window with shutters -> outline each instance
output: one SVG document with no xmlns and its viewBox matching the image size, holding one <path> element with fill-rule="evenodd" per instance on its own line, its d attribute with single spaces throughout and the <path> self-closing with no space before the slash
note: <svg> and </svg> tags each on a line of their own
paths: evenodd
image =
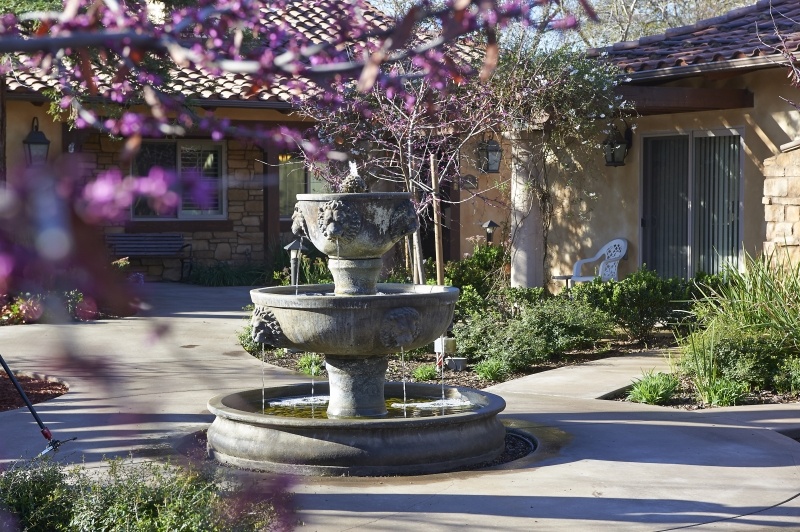
<svg viewBox="0 0 800 532">
<path fill-rule="evenodd" d="M 163 209 L 156 210 L 147 198 L 137 198 L 132 207 L 132 220 L 224 219 L 226 215 L 225 147 L 223 143 L 201 140 L 189 140 L 167 141 L 154 140 L 142 142 L 141 149 L 132 162 L 132 176 L 147 176 L 153 167 L 159 167 L 173 173 L 178 177 L 172 185 L 172 190 L 178 197 L 177 205 L 172 209 Z"/>
</svg>

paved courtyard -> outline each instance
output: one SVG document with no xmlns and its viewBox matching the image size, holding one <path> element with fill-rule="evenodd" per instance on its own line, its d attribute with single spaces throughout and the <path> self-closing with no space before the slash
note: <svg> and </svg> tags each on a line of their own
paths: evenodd
<svg viewBox="0 0 800 532">
<path fill-rule="evenodd" d="M 700 530 L 800 530 L 800 444 L 786 435 L 800 436 L 800 405 L 766 405 L 690 412 L 597 399 L 627 385 L 645 369 L 667 366 L 658 353 L 601 360 L 529 376 L 489 388 L 508 402 L 502 417 L 506 424 L 534 434 L 541 445 L 533 455 L 494 470 L 407 477 L 298 479 L 295 485 L 301 530 L 488 530 L 651 531 L 685 529 Z M 62 446 L 57 459 L 100 468 L 103 456 L 165 457 L 176 454 L 176 447 L 190 435 L 208 427 L 214 417 L 205 409 L 207 400 L 218 393 L 304 381 L 304 376 L 263 364 L 243 351 L 236 340 L 249 299 L 248 288 L 207 288 L 178 284 L 146 284 L 144 298 L 150 309 L 133 318 L 66 325 L 31 325 L 0 328 L 0 352 L 14 370 L 55 376 L 68 382 L 71 392 L 36 408 L 56 439 L 79 438 Z M 46 444 L 27 408 L 0 413 L 0 462 L 37 455 Z M 260 475 L 242 474 L 258 481 Z"/>
</svg>

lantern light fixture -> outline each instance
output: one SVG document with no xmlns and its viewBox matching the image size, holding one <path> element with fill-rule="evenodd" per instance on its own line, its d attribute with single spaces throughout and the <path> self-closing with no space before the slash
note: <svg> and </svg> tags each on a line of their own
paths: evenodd
<svg viewBox="0 0 800 532">
<path fill-rule="evenodd" d="M 39 165 L 46 163 L 48 155 L 50 142 L 47 138 L 44 133 L 39 130 L 39 123 L 37 117 L 33 117 L 32 121 L 31 130 L 23 140 L 24 151 L 26 163 L 28 167 Z"/>
<path fill-rule="evenodd" d="M 291 160 L 293 156 L 292 153 L 288 152 L 282 152 L 278 154 L 278 159 L 279 163 L 283 164 L 287 163 Z"/>
<path fill-rule="evenodd" d="M 486 234 L 487 243 L 492 243 L 494 231 L 499 227 L 501 227 L 497 223 L 490 219 L 482 224 L 482 226 L 485 230 Z"/>
<path fill-rule="evenodd" d="M 632 145 L 632 129 L 626 122 L 626 128 L 624 133 L 620 133 L 619 129 L 613 124 L 611 131 L 602 144 L 604 153 L 606 166 L 614 166 L 612 167 L 624 166 L 624 161 Z"/>
<path fill-rule="evenodd" d="M 489 173 L 499 173 L 500 167 L 500 163 L 502 156 L 502 149 L 499 143 L 493 139 L 480 141 L 477 148 L 479 166 L 482 172 Z"/>
</svg>

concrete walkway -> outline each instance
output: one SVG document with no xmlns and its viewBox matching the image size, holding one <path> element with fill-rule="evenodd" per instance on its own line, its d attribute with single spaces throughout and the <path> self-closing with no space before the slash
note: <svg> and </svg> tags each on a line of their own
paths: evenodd
<svg viewBox="0 0 800 532">
<path fill-rule="evenodd" d="M 595 399 L 627 385 L 644 370 L 667 365 L 658 353 L 602 360 L 533 375 L 490 388 L 506 400 L 505 423 L 534 434 L 540 445 L 536 454 L 494 470 L 408 477 L 299 479 L 294 487 L 302 530 L 488 530 L 649 531 L 682 529 L 738 531 L 761 530 L 800 530 L 800 444 L 775 430 L 800 436 L 800 405 L 774 405 L 707 410 L 693 412 Z M 70 383 L 70 393 L 36 407 L 56 439 L 79 438 L 61 448 L 57 459 L 100 467 L 102 457 L 133 454 L 141 458 L 172 455 L 178 441 L 208 426 L 213 419 L 205 408 L 208 398 L 221 392 L 302 381 L 302 377 L 280 368 L 263 366 L 239 347 L 235 334 L 244 324 L 242 307 L 250 301 L 247 288 L 212 289 L 176 284 L 152 284 L 143 296 L 152 308 L 140 317 L 64 326 L 36 325 L 0 327 L 0 352 L 14 370 L 56 376 Z M 26 408 L 0 414 L 0 462 L 36 455 L 46 444 Z M 257 481 L 262 476 L 241 474 Z"/>
</svg>

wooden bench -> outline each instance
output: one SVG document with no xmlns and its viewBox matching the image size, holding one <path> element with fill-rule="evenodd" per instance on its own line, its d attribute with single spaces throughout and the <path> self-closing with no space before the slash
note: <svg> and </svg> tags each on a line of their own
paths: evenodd
<svg viewBox="0 0 800 532">
<path fill-rule="evenodd" d="M 165 258 L 179 258 L 181 263 L 181 270 L 180 279 L 182 280 L 191 274 L 192 266 L 192 244 L 184 242 L 183 233 L 111 233 L 105 235 L 105 241 L 112 255 L 116 257 Z M 188 264 L 188 271 L 184 273 Z"/>
</svg>

